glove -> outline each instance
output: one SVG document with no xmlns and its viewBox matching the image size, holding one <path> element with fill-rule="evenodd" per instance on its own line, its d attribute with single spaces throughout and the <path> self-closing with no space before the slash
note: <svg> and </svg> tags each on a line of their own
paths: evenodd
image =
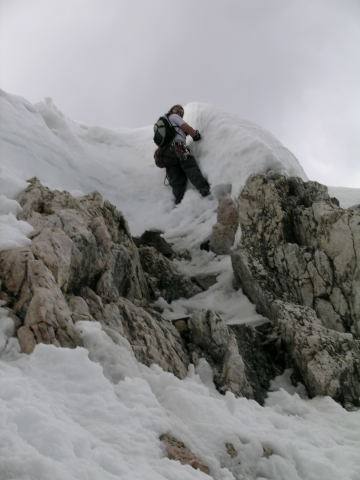
<svg viewBox="0 0 360 480">
<path fill-rule="evenodd" d="M 193 139 L 194 141 L 198 141 L 202 139 L 200 138 L 202 138 L 200 133 L 197 129 L 195 132 L 195 136 L 194 134 Z"/>
</svg>

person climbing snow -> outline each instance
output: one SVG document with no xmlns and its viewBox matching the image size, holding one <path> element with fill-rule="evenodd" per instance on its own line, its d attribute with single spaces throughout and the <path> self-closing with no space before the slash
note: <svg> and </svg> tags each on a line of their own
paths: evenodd
<svg viewBox="0 0 360 480">
<path fill-rule="evenodd" d="M 179 204 L 183 198 L 186 190 L 187 180 L 189 180 L 200 193 L 204 197 L 210 194 L 210 186 L 208 182 L 204 177 L 195 159 L 186 143 L 186 136 L 190 135 L 195 142 L 201 140 L 201 136 L 198 130 L 194 129 L 183 120 L 184 110 L 181 105 L 174 105 L 164 116 L 159 119 L 154 128 L 155 132 L 154 141 L 159 145 L 154 155 L 156 164 L 162 168 L 166 168 L 166 175 L 173 192 L 175 199 L 175 204 Z M 172 130 L 169 134 L 165 129 Z M 159 132 L 163 132 L 161 137 Z"/>
</svg>

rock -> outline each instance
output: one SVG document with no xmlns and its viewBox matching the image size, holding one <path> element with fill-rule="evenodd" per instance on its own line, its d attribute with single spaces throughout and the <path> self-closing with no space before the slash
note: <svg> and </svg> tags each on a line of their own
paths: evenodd
<svg viewBox="0 0 360 480">
<path fill-rule="evenodd" d="M 218 274 L 198 274 L 196 275 L 191 277 L 191 280 L 196 284 L 204 291 L 208 290 L 209 288 L 217 283 L 217 278 Z"/>
<path fill-rule="evenodd" d="M 80 291 L 81 298 L 86 302 L 89 312 L 92 318 L 101 323 L 103 321 L 108 324 L 107 320 L 105 316 L 105 309 L 101 297 L 96 294 L 90 287 L 83 286 Z"/>
<path fill-rule="evenodd" d="M 147 281 L 150 287 L 152 298 L 155 299 L 160 296 L 169 302 L 181 297 L 190 298 L 203 290 L 190 279 L 190 278 L 179 272 L 173 263 L 152 247 L 140 247 L 139 251 L 142 267 L 147 275 Z"/>
<path fill-rule="evenodd" d="M 255 400 L 263 404 L 267 395 L 271 380 L 282 373 L 285 367 L 285 362 L 284 353 L 279 344 L 277 336 L 274 331 L 274 326 L 269 322 L 256 327 L 249 325 L 230 325 L 230 330 L 235 335 L 239 352 L 244 362 L 246 376 L 252 388 Z"/>
<path fill-rule="evenodd" d="M 210 241 L 209 250 L 219 255 L 224 255 L 229 254 L 234 243 L 236 230 L 234 227 L 228 225 L 224 225 L 217 223 L 212 227 L 212 231 Z"/>
<path fill-rule="evenodd" d="M 185 446 L 185 444 L 177 439 L 173 436 L 169 434 L 161 434 L 160 439 L 163 444 L 165 448 L 166 453 L 169 459 L 178 461 L 185 465 L 190 465 L 193 469 L 199 470 L 208 475 L 209 475 L 210 471 L 208 466 Z"/>
<path fill-rule="evenodd" d="M 140 237 L 134 240 L 138 247 L 143 246 L 149 246 L 154 248 L 160 253 L 166 257 L 170 259 L 176 258 L 176 252 L 172 248 L 172 247 L 162 236 L 163 232 L 159 230 L 146 230 Z"/>
<path fill-rule="evenodd" d="M 136 358 L 141 362 L 147 365 L 154 363 L 158 364 L 165 370 L 173 373 L 180 378 L 184 378 L 187 374 L 187 370 L 189 363 L 189 359 L 184 342 L 176 329 L 171 323 L 163 319 L 156 311 L 151 311 L 151 314 L 141 307 L 136 306 L 125 299 L 120 299 L 117 304 L 118 305 L 125 337 L 127 338 L 132 346 Z"/>
<path fill-rule="evenodd" d="M 104 291 L 111 298 L 122 296 L 133 299 L 147 299 L 149 294 L 141 267 L 137 248 L 133 242 L 124 217 L 108 202 L 104 201 L 100 194 L 95 193 L 76 198 L 72 197 L 68 192 L 52 191 L 41 185 L 37 179 L 32 179 L 28 188 L 18 198 L 23 210 L 20 216 L 34 227 L 31 249 L 35 257 L 43 262 L 52 273 L 57 284 L 65 293 L 78 290 L 87 284 L 104 295 Z"/>
<path fill-rule="evenodd" d="M 184 315 L 179 317 L 171 319 L 171 322 L 180 334 L 184 339 L 184 336 L 188 334 L 189 330 L 189 322 L 190 316 L 188 315 Z"/>
<path fill-rule="evenodd" d="M 253 390 L 247 379 L 243 360 L 239 352 L 235 335 L 229 329 L 218 314 L 208 310 L 202 310 L 194 313 L 189 320 L 189 341 L 188 348 L 190 351 L 194 362 L 196 365 L 201 357 L 205 358 L 213 368 L 214 374 L 214 383 L 221 392 L 231 391 L 238 396 L 245 396 L 248 398 L 253 398 Z"/>
<path fill-rule="evenodd" d="M 208 238 L 204 240 L 200 245 L 200 250 L 209 251 L 210 251 L 210 239 Z"/>
<path fill-rule="evenodd" d="M 220 196 L 217 212 L 217 223 L 213 226 L 209 246 L 211 251 L 218 254 L 226 254 L 230 253 L 231 248 L 234 243 L 235 237 L 239 222 L 238 217 L 238 212 L 236 204 L 229 194 Z"/>
<path fill-rule="evenodd" d="M 325 187 L 315 182 L 303 182 L 299 179 L 287 179 L 279 174 L 269 177 L 259 175 L 249 179 L 240 197 L 239 204 L 239 215 L 242 232 L 241 244 L 232 256 L 234 272 L 243 289 L 256 304 L 261 312 L 269 317 L 269 305 L 276 298 L 308 306 L 316 310 L 325 327 L 334 328 L 340 331 L 352 331 L 356 336 L 360 333 L 360 212 L 351 209 L 343 210 L 328 195 Z"/>
<path fill-rule="evenodd" d="M 316 372 L 316 380 L 312 381 L 305 366 L 309 357 L 299 349 L 298 356 L 290 352 L 297 347 L 288 337 L 285 342 L 293 362 L 304 377 L 304 381 L 311 395 L 317 394 L 328 395 L 342 402 L 352 401 L 356 404 L 357 360 L 357 342 L 353 339 L 343 351 L 339 346 L 350 332 L 359 338 L 360 298 L 360 214 L 357 210 L 340 208 L 337 201 L 329 197 L 326 187 L 314 182 L 305 182 L 297 178 L 287 178 L 278 174 L 253 176 L 247 182 L 239 198 L 239 213 L 242 235 L 240 244 L 232 256 L 233 269 L 237 282 L 256 305 L 258 311 L 277 324 L 281 315 L 283 326 L 287 321 L 294 329 L 293 335 L 301 334 L 295 330 L 305 327 L 293 320 L 293 310 L 301 306 L 310 322 L 316 322 L 316 334 L 312 337 L 318 348 L 323 348 L 323 354 L 314 355 L 311 365 L 312 372 Z M 321 381 L 319 375 L 326 357 L 333 370 L 332 375 L 326 372 L 326 380 Z M 337 351 L 345 358 L 349 355 L 349 364 L 338 362 Z M 278 301 L 290 306 L 287 308 L 273 308 Z M 342 384 L 347 393 L 342 397 L 338 390 Z"/>
<path fill-rule="evenodd" d="M 75 330 L 70 310 L 62 292 L 51 272 L 41 260 L 37 260 L 29 248 L 24 249 L 14 249 L 0 252 L 0 273 L 2 281 L 2 288 L 5 289 L 10 299 L 9 303 L 14 314 L 22 320 L 22 324 L 18 331 L 19 342 L 23 352 L 31 353 L 36 343 L 48 343 L 68 347 L 73 347 L 81 343 Z"/>
<path fill-rule="evenodd" d="M 144 309 L 150 299 L 146 276 L 141 264 L 138 250 L 131 237 L 124 217 L 109 203 L 96 193 L 74 198 L 67 192 L 52 191 L 41 185 L 37 179 L 32 179 L 26 191 L 21 194 L 19 200 L 23 208 L 21 216 L 34 227 L 31 246 L 0 252 L 0 277 L 2 298 L 6 298 L 8 309 L 19 319 L 15 327 L 22 351 L 32 353 L 37 343 L 50 343 L 57 346 L 74 347 L 82 344 L 74 324 L 80 320 L 99 321 L 107 332 L 116 332 L 113 337 L 126 336 L 138 360 L 148 365 L 155 363 L 182 378 L 186 375 L 189 359 L 184 343 L 175 327 L 154 310 Z M 181 294 L 191 295 L 200 291 L 199 287 L 176 271 L 168 259 L 157 253 L 156 266 L 163 265 L 168 269 L 167 277 L 159 266 L 160 279 L 154 279 L 166 291 L 166 281 L 174 282 L 172 295 Z"/>
<path fill-rule="evenodd" d="M 189 357 L 184 342 L 175 327 L 169 322 L 161 317 L 159 313 L 153 310 L 150 313 L 143 308 L 135 305 L 125 298 L 119 298 L 116 303 L 103 304 L 102 299 L 91 290 L 89 287 L 82 289 L 81 294 L 86 302 L 92 317 L 107 327 L 123 335 L 129 342 L 138 361 L 149 366 L 154 363 L 160 365 L 164 370 L 169 371 L 181 378 L 186 376 L 189 363 Z"/>
<path fill-rule="evenodd" d="M 83 297 L 79 296 L 72 296 L 68 299 L 68 303 L 74 323 L 78 321 L 94 321 L 94 319 L 90 313 L 89 308 L 86 302 Z"/>
<path fill-rule="evenodd" d="M 360 406 L 360 340 L 356 340 L 351 333 L 343 333 L 324 328 L 320 320 L 311 308 L 283 302 L 278 300 L 273 305 L 275 323 L 286 346 L 288 352 L 301 375 L 310 396 L 327 395 L 346 406 L 350 404 Z"/>
</svg>

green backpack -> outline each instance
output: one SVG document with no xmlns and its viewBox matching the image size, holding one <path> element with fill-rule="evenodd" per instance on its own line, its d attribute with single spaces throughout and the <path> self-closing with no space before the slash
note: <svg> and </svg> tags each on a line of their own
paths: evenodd
<svg viewBox="0 0 360 480">
<path fill-rule="evenodd" d="M 175 128 L 170 122 L 167 116 L 163 114 L 157 121 L 154 125 L 154 135 L 153 139 L 156 145 L 160 147 L 164 147 L 171 143 L 171 141 L 175 138 L 176 132 Z"/>
</svg>

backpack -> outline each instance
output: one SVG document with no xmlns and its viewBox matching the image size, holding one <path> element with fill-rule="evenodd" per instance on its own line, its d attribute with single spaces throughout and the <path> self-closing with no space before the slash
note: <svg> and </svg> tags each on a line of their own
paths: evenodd
<svg viewBox="0 0 360 480">
<path fill-rule="evenodd" d="M 156 145 L 160 147 L 164 147 L 168 145 L 174 138 L 176 134 L 176 131 L 174 127 L 170 122 L 167 116 L 163 114 L 157 121 L 154 125 L 154 135 L 153 139 Z"/>
<path fill-rule="evenodd" d="M 159 168 L 164 168 L 166 167 L 166 163 L 164 158 L 161 154 L 160 148 L 159 148 L 155 151 L 154 156 L 154 158 L 156 166 Z"/>
</svg>

